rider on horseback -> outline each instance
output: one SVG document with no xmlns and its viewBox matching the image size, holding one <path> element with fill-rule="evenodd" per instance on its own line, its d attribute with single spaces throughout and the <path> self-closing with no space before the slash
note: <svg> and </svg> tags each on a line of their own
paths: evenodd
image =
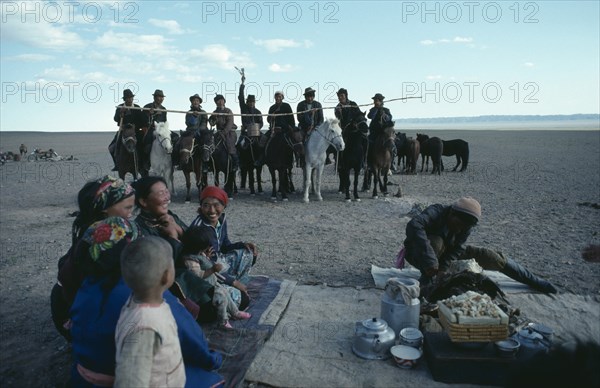
<svg viewBox="0 0 600 388">
<path fill-rule="evenodd" d="M 364 119 L 363 113 L 355 102 L 348 99 L 348 91 L 344 88 L 340 88 L 337 92 L 339 102 L 334 111 L 336 117 L 340 122 L 340 126 L 344 134 L 349 128 L 357 123 L 359 119 Z M 363 143 L 363 150 L 367 151 L 367 145 L 366 132 L 362 135 L 365 136 Z"/>
<path fill-rule="evenodd" d="M 314 100 L 315 96 L 315 91 L 311 87 L 307 87 L 304 92 L 305 100 L 300 102 L 297 106 L 297 112 L 305 112 L 297 114 L 298 124 L 299 127 L 303 132 L 305 139 L 311 134 L 312 130 L 322 124 L 324 121 L 322 106 L 319 102 Z"/>
<path fill-rule="evenodd" d="M 369 127 L 369 136 L 368 134 L 369 145 L 372 146 L 379 135 L 383 134 L 385 129 L 394 126 L 394 121 L 392 121 L 392 116 L 388 108 L 383 107 L 383 101 L 385 97 L 381 93 L 377 93 L 372 98 L 374 102 L 374 107 L 369 112 L 367 117 L 371 120 Z M 392 151 L 392 161 L 396 158 L 397 152 L 395 144 L 392 141 L 391 145 Z M 392 170 L 396 170 L 395 169 L 392 162 Z"/>
<path fill-rule="evenodd" d="M 261 111 L 256 108 L 255 105 L 256 100 L 254 95 L 249 95 L 244 103 L 245 76 L 242 74 L 241 82 L 239 90 L 238 100 L 240 108 L 240 112 L 243 114 L 253 114 L 257 116 L 242 116 L 242 127 L 241 132 L 242 136 L 260 137 L 260 132 L 258 136 L 254 133 L 248 133 L 249 129 L 255 127 L 255 123 L 258 127 L 259 131 L 263 126 L 263 119 L 261 113 Z"/>
<path fill-rule="evenodd" d="M 283 103 L 284 95 L 282 91 L 278 91 L 274 93 L 275 103 L 269 109 L 269 115 L 274 114 L 282 114 L 284 115 L 272 116 L 268 116 L 267 120 L 270 126 L 269 130 L 265 134 L 260 140 L 260 147 L 266 148 L 271 138 L 272 131 L 283 131 L 294 130 L 296 127 L 293 112 L 291 106 L 287 103 Z M 258 167 L 263 166 L 263 158 L 261 158 L 254 163 Z"/>
<path fill-rule="evenodd" d="M 226 101 L 223 95 L 219 94 L 215 96 L 214 101 L 216 103 L 217 107 L 213 113 L 220 113 L 217 115 L 211 115 L 209 122 L 211 126 L 216 126 L 218 132 L 222 136 L 228 152 L 232 159 L 233 169 L 234 172 L 239 169 L 239 158 L 236 147 L 235 148 L 237 138 L 236 129 L 237 128 L 233 121 L 233 113 L 230 109 L 225 107 L 225 103 Z"/>
<path fill-rule="evenodd" d="M 206 113 L 202 108 L 201 104 L 203 100 L 198 94 L 189 97 L 190 103 L 191 103 L 190 110 L 185 116 L 186 130 L 181 136 L 194 136 L 196 142 L 199 144 L 201 139 L 201 131 L 208 131 L 207 121 L 208 123 L 208 117 Z M 173 152 L 173 162 L 174 164 L 178 163 L 180 144 L 178 141 L 175 145 Z M 181 170 L 184 166 L 179 165 L 177 169 Z"/>
<path fill-rule="evenodd" d="M 123 92 L 123 97 L 124 103 L 119 105 L 116 109 L 114 117 L 114 121 L 119 125 L 119 129 L 115 135 L 108 148 L 114 163 L 113 171 L 118 171 L 116 156 L 121 146 L 121 142 L 118 138 L 122 128 L 124 128 L 128 125 L 134 125 L 138 129 L 142 127 L 145 122 L 145 118 L 140 110 L 127 109 L 127 107 L 131 107 L 140 108 L 139 105 L 133 103 L 134 93 L 129 89 L 125 89 Z M 138 135 L 138 144 L 141 143 L 143 133 L 139 131 L 135 134 Z"/>
</svg>

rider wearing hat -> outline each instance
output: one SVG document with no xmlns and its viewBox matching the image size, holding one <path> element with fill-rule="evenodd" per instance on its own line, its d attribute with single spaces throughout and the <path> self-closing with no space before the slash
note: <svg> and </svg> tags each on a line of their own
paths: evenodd
<svg viewBox="0 0 600 388">
<path fill-rule="evenodd" d="M 240 108 L 240 112 L 243 114 L 254 114 L 257 116 L 242 116 L 242 127 L 241 131 L 242 135 L 246 135 L 248 128 L 258 123 L 259 130 L 263 127 L 263 118 L 261 114 L 261 111 L 256 108 L 255 105 L 256 100 L 254 95 L 248 95 L 244 103 L 245 76 L 242 74 L 241 82 L 239 90 L 238 100 Z"/>
<path fill-rule="evenodd" d="M 358 106 L 354 101 L 348 100 L 348 91 L 344 88 L 340 88 L 337 92 L 339 102 L 334 111 L 336 118 L 340 121 L 340 125 L 343 131 L 349 125 L 356 116 L 362 114 Z"/>
<path fill-rule="evenodd" d="M 223 137 L 228 152 L 232 159 L 233 171 L 237 171 L 239 168 L 239 157 L 235 145 L 236 145 L 237 137 L 236 131 L 237 127 L 234 123 L 233 118 L 233 112 L 225 106 L 226 101 L 223 95 L 218 94 L 214 97 L 214 101 L 217 107 L 212 113 L 218 113 L 218 115 L 211 115 L 209 119 L 210 126 L 216 126 L 216 127 Z"/>
<path fill-rule="evenodd" d="M 307 87 L 304 92 L 305 100 L 300 102 L 297 106 L 297 112 L 298 125 L 307 138 L 309 136 L 312 130 L 322 124 L 324 120 L 322 106 L 319 102 L 314 100 L 315 96 L 315 90 L 310 87 Z"/>
<path fill-rule="evenodd" d="M 266 132 L 264 137 L 261 137 L 260 143 L 259 145 L 265 149 L 271 137 L 272 130 L 286 132 L 290 130 L 294 130 L 296 128 L 294 116 L 291 106 L 287 103 L 283 102 L 284 96 L 283 91 L 276 91 L 274 95 L 275 103 L 269 109 L 269 115 L 276 114 L 278 116 L 268 116 L 267 121 L 270 126 L 269 130 Z M 260 167 L 263 162 L 262 157 L 255 162 L 255 166 Z"/>
<path fill-rule="evenodd" d="M 145 118 L 143 115 L 141 110 L 131 109 L 127 109 L 127 107 L 131 107 L 140 108 L 139 105 L 133 103 L 134 95 L 130 89 L 125 89 L 123 92 L 123 97 L 124 103 L 120 104 L 116 109 L 114 117 L 114 121 L 119 125 L 119 130 L 115 135 L 108 148 L 114 163 L 113 171 L 118 171 L 116 156 L 120 148 L 121 142 L 117 142 L 118 135 L 121 129 L 130 124 L 135 126 L 136 129 L 141 128 L 145 122 Z M 141 135 L 138 141 L 141 141 Z"/>
<path fill-rule="evenodd" d="M 466 245 L 466 241 L 481 218 L 481 207 L 478 201 L 470 197 L 464 197 L 457 200 L 451 205 L 436 204 L 429 206 L 407 224 L 404 244 L 405 250 L 405 259 L 411 264 L 421 271 L 421 285 L 429 285 L 439 272 L 443 272 L 452 261 L 467 259 L 475 259 L 483 269 L 499 271 L 512 278 L 544 293 L 557 293 L 556 288 L 549 282 L 538 277 L 516 262 L 502 253 L 486 248 Z"/>
<path fill-rule="evenodd" d="M 186 131 L 190 131 L 194 133 L 194 135 L 199 136 L 199 132 L 202 130 L 207 130 L 208 128 L 207 124 L 208 120 L 207 114 L 202 108 L 201 104 L 203 101 L 201 97 L 197 94 L 193 94 L 195 95 L 189 97 L 190 103 L 190 111 L 186 114 L 185 119 L 186 127 Z"/>
<path fill-rule="evenodd" d="M 385 97 L 380 93 L 377 93 L 372 97 L 374 105 L 370 110 L 367 116 L 371 121 L 369 125 L 369 132 L 368 139 L 370 144 L 373 144 L 378 136 L 382 134 L 386 129 L 391 127 L 393 131 L 394 122 L 392 119 L 392 115 L 389 110 L 383 106 L 383 101 Z M 392 153 L 392 161 L 395 160 L 397 153 L 396 147 L 394 142 L 391 143 Z"/>
</svg>

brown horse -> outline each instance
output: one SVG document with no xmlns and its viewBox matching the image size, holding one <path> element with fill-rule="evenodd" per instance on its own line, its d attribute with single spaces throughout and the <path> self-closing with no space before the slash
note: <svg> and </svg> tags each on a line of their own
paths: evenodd
<svg viewBox="0 0 600 388">
<path fill-rule="evenodd" d="M 20 153 L 20 155 L 21 159 L 25 158 L 27 154 L 27 150 L 28 152 L 26 145 L 22 144 L 21 144 L 19 149 Z"/>
<path fill-rule="evenodd" d="M 378 198 L 377 189 L 378 184 L 382 193 L 386 196 L 388 195 L 387 187 L 388 179 L 388 174 L 391 166 L 392 158 L 392 148 L 394 144 L 395 134 L 393 127 L 388 127 L 376 138 L 374 143 L 370 147 L 367 158 L 369 168 L 373 173 L 373 198 Z M 382 174 L 383 176 L 383 184 L 382 181 Z"/>
<path fill-rule="evenodd" d="M 117 141 L 121 141 L 122 145 L 118 149 L 116 157 L 118 168 L 118 173 L 120 178 L 123 179 L 128 172 L 132 174 L 134 180 L 136 180 L 140 169 L 139 161 L 136 149 L 137 143 L 136 133 L 134 125 L 129 124 L 122 128 Z"/>
<path fill-rule="evenodd" d="M 415 174 L 420 153 L 420 144 L 418 140 L 411 138 L 407 140 L 408 151 L 406 155 L 406 172 L 410 173 Z"/>
<path fill-rule="evenodd" d="M 201 163 L 202 163 L 200 147 L 192 132 L 186 131 L 181 135 L 178 146 L 179 150 L 178 161 L 180 168 L 185 176 L 186 184 L 186 193 L 185 202 L 188 203 L 191 201 L 191 173 L 195 173 L 195 178 L 196 186 L 200 192 L 202 187 L 207 186 L 203 180 Z"/>
</svg>

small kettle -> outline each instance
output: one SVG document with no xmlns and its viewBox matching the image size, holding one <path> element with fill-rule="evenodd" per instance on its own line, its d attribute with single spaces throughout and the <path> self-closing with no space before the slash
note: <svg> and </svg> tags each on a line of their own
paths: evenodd
<svg viewBox="0 0 600 388">
<path fill-rule="evenodd" d="M 550 343 L 539 333 L 535 331 L 530 328 L 525 328 L 518 331 L 513 337 L 520 342 L 521 346 L 521 353 L 525 353 L 530 356 L 539 352 L 547 352 L 550 347 Z"/>
<path fill-rule="evenodd" d="M 358 356 L 365 359 L 377 359 L 382 360 L 390 357 L 390 349 L 395 343 L 396 336 L 394 330 L 390 328 L 384 319 L 373 318 L 362 321 L 355 322 L 355 333 L 352 348 L 353 352 Z"/>
</svg>

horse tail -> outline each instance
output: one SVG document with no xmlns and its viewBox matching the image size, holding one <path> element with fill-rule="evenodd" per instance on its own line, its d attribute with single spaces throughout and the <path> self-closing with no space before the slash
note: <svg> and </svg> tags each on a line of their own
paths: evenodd
<svg viewBox="0 0 600 388">
<path fill-rule="evenodd" d="M 467 167 L 469 160 L 469 153 L 470 155 L 469 147 L 469 143 L 467 142 L 465 142 L 462 156 L 462 164 L 461 171 L 464 171 Z"/>
</svg>

